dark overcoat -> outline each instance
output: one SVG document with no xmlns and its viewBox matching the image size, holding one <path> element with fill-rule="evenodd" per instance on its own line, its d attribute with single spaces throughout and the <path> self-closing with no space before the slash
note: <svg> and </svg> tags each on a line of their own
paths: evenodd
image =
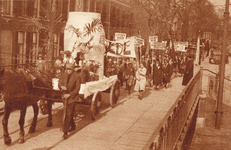
<svg viewBox="0 0 231 150">
<path fill-rule="evenodd" d="M 189 59 L 186 66 L 183 78 L 182 85 L 187 85 L 189 81 L 190 81 L 193 76 L 193 72 L 194 68 L 193 60 L 191 59 Z"/>
<path fill-rule="evenodd" d="M 153 67 L 153 83 L 154 85 L 158 85 L 162 83 L 163 75 L 162 71 L 162 67 L 161 66 L 157 67 L 155 64 Z"/>
<path fill-rule="evenodd" d="M 59 82 L 59 88 L 61 88 L 61 86 L 66 86 L 67 88 L 67 93 L 71 95 L 70 96 L 68 99 L 68 104 L 78 101 L 78 97 L 81 83 L 81 79 L 80 74 L 74 71 L 70 74 L 69 81 L 68 79 L 68 75 L 65 71 L 61 76 Z"/>
<path fill-rule="evenodd" d="M 163 67 L 162 71 L 163 69 L 163 82 L 165 83 L 169 83 L 171 78 L 172 73 L 171 75 L 171 69 L 169 64 L 168 63 L 166 67 Z"/>
</svg>

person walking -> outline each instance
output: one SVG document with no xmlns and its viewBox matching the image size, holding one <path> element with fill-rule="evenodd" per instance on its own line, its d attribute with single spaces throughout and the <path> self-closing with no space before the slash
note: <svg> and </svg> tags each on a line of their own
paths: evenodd
<svg viewBox="0 0 231 150">
<path fill-rule="evenodd" d="M 118 79 L 120 80 L 121 88 L 123 86 L 124 78 L 124 65 L 122 61 L 119 61 L 118 70 Z"/>
<path fill-rule="evenodd" d="M 131 87 L 132 87 L 135 74 L 135 70 L 132 62 L 129 62 L 127 65 L 126 70 L 125 68 L 125 72 L 126 86 L 128 91 L 129 97 L 131 93 Z"/>
<path fill-rule="evenodd" d="M 141 63 L 139 68 L 137 69 L 136 76 L 136 82 L 134 90 L 137 91 L 139 91 L 139 99 L 142 100 L 143 96 L 143 91 L 145 90 L 146 82 L 146 74 L 147 70 L 142 63 Z"/>
<path fill-rule="evenodd" d="M 193 58 L 190 54 L 188 57 L 188 58 L 184 74 L 183 78 L 182 85 L 187 85 L 189 81 L 190 81 L 193 76 L 194 65 L 193 62 Z"/>
<path fill-rule="evenodd" d="M 80 75 L 76 72 L 74 70 L 74 65 L 69 63 L 67 64 L 66 65 L 66 70 L 61 76 L 59 82 L 59 88 L 66 94 L 63 94 L 63 97 L 66 102 L 67 100 L 67 110 L 65 114 L 64 115 L 64 121 L 62 127 L 62 131 L 64 132 L 63 137 L 65 139 L 69 138 L 68 137 L 68 132 L 74 131 L 76 126 L 73 117 L 76 105 L 78 100 L 80 87 L 81 83 L 81 79 Z"/>
<path fill-rule="evenodd" d="M 168 89 L 168 85 L 169 83 L 171 78 L 171 74 L 172 75 L 170 71 L 171 71 L 170 68 L 171 70 L 170 65 L 168 61 L 170 60 L 166 59 L 165 58 L 163 65 L 163 83 L 166 89 L 167 87 Z"/>
<path fill-rule="evenodd" d="M 159 90 L 159 88 L 162 83 L 163 76 L 162 69 L 161 65 L 159 60 L 156 60 L 156 62 L 153 68 L 153 84 L 156 86 L 154 88 L 157 90 Z"/>
</svg>

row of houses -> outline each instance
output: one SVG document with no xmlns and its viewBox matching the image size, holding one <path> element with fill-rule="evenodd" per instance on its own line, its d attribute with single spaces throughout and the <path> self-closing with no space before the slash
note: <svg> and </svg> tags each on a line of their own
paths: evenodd
<svg viewBox="0 0 231 150">
<path fill-rule="evenodd" d="M 0 13 L 1 11 L 0 20 L 0 66 L 10 65 L 14 65 L 30 63 L 35 63 L 38 55 L 40 52 L 44 52 L 44 45 L 46 45 L 47 36 L 44 32 L 40 32 L 35 28 L 26 28 L 23 21 L 25 17 L 35 18 L 46 17 L 44 14 L 45 9 L 49 9 L 56 10 L 61 14 L 62 18 L 60 24 L 65 24 L 68 18 L 68 13 L 72 11 L 91 12 L 101 13 L 101 19 L 106 35 L 106 39 L 113 40 L 116 32 L 122 33 L 126 33 L 127 36 L 143 36 L 144 39 L 148 39 L 148 34 L 149 32 L 146 26 L 145 17 L 143 17 L 139 20 L 135 15 L 136 11 L 133 6 L 136 0 L 0 0 Z M 52 36 L 52 42 L 54 46 L 52 47 L 53 51 L 51 58 L 59 56 L 61 49 L 62 51 L 64 46 L 63 39 L 64 37 L 63 32 L 54 32 Z"/>
</svg>

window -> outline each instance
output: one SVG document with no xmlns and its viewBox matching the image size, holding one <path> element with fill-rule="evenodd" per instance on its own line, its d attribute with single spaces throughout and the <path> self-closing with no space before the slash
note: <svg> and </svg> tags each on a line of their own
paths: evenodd
<svg viewBox="0 0 231 150">
<path fill-rule="evenodd" d="M 70 11 L 75 11 L 75 5 L 76 7 L 75 1 L 76 0 L 70 0 Z"/>
<path fill-rule="evenodd" d="M 116 27 L 116 21 L 117 23 L 116 14 L 116 7 L 111 7 L 111 11 L 110 15 L 111 13 L 110 18 L 110 23 L 111 27 Z"/>
<path fill-rule="evenodd" d="M 89 3 L 89 0 L 84 0 L 83 3 L 83 12 L 88 12 L 89 7 L 88 9 L 89 4 L 88 6 Z"/>
<path fill-rule="evenodd" d="M 106 8 L 107 10 L 106 4 L 103 4 L 102 7 L 102 12 L 101 19 L 104 26 L 105 26 L 105 22 L 108 20 L 106 20 L 107 18 L 107 13 L 105 12 L 107 12 Z"/>
<path fill-rule="evenodd" d="M 18 64 L 22 64 L 26 62 L 25 52 L 24 43 L 24 32 L 18 32 L 18 51 L 17 62 Z"/>
<path fill-rule="evenodd" d="M 90 1 L 90 12 L 95 12 L 95 1 Z"/>
<path fill-rule="evenodd" d="M 116 18 L 117 21 L 115 22 L 117 22 L 116 27 L 121 27 L 121 13 L 120 9 L 117 9 L 117 13 Z"/>
<path fill-rule="evenodd" d="M 1 0 L 1 10 L 4 15 L 13 15 L 13 0 Z"/>
<path fill-rule="evenodd" d="M 68 2 L 67 1 L 63 1 L 62 10 L 62 16 L 63 20 L 61 21 L 67 21 L 68 15 Z"/>
<path fill-rule="evenodd" d="M 54 40 L 53 38 L 54 42 L 54 46 L 53 44 L 54 48 L 54 58 L 55 58 L 59 55 L 59 51 L 58 38 L 58 34 L 56 33 L 55 32 L 53 36 Z"/>
<path fill-rule="evenodd" d="M 98 13 L 102 13 L 102 4 L 101 3 L 97 3 L 96 1 L 96 12 Z"/>
<path fill-rule="evenodd" d="M 35 63 L 36 61 L 36 55 L 38 55 L 37 39 L 38 34 L 35 32 L 33 33 L 32 34 L 32 50 L 31 55 L 32 63 Z"/>
</svg>

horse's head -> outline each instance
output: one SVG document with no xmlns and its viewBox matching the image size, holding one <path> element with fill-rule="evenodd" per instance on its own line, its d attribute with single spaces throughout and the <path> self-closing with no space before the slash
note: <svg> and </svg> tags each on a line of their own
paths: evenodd
<svg viewBox="0 0 231 150">
<path fill-rule="evenodd" d="M 0 101 L 4 100 L 3 99 L 3 89 L 4 81 L 5 81 L 3 77 L 4 71 L 5 71 L 3 67 L 2 70 L 0 67 Z"/>
</svg>

